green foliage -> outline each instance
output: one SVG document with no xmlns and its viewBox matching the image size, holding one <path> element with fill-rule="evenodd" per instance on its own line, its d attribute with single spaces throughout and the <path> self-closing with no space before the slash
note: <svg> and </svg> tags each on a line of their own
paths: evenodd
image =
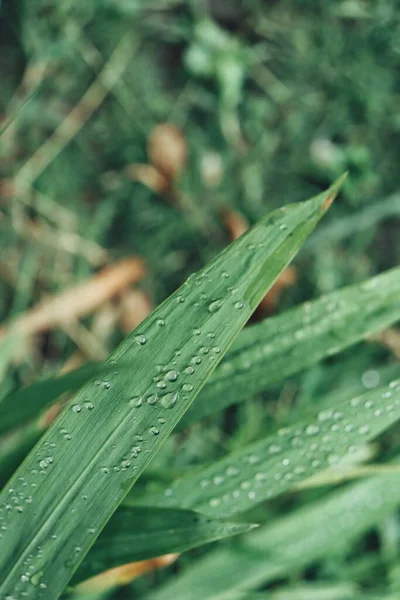
<svg viewBox="0 0 400 600">
<path fill-rule="evenodd" d="M 306 202 L 274 211 L 223 252 L 206 267 L 186 281 L 184 285 L 154 311 L 114 352 L 108 361 L 115 368 L 107 379 L 86 384 L 35 447 L 0 496 L 2 526 L 7 533 L 6 540 L 1 541 L 1 590 L 7 595 L 24 593 L 33 599 L 37 592 L 32 577 L 44 586 L 41 597 L 53 598 L 61 593 L 93 542 L 89 530 L 99 533 L 119 504 L 171 432 L 262 298 L 329 206 L 341 183 L 340 179 L 329 190 Z M 22 576 L 29 556 L 31 577 L 26 582 Z M 133 371 L 119 370 L 119 363 L 130 363 Z"/>
<path fill-rule="evenodd" d="M 245 533 L 255 527 L 244 523 L 231 523 L 216 519 L 211 519 L 197 512 L 177 509 L 149 507 L 136 507 L 132 508 L 120 507 L 110 520 L 89 552 L 86 559 L 78 570 L 73 579 L 74 584 L 115 566 L 171 553 L 183 552 L 187 550 L 206 543 L 234 535 Z"/>
<path fill-rule="evenodd" d="M 5 2 L 0 2 L 1 97 L 0 102 L 0 485 L 3 504 L 0 508 L 0 597 L 9 600 L 54 599 L 60 594 L 79 600 L 158 599 L 277 600 L 397 600 L 400 594 L 398 377 L 400 293 L 399 258 L 400 173 L 396 153 L 398 138 L 399 13 L 397 0 L 234 1 L 216 2 L 177 0 L 60 0 Z M 120 297 L 91 315 L 32 338 L 7 334 L 7 325 L 46 296 L 70 288 L 121 257 L 136 255 L 145 261 L 148 273 L 139 285 L 157 311 L 132 335 L 148 337 L 144 346 L 128 337 L 119 319 Z M 134 177 L 136 166 L 151 162 L 148 140 L 156 125 L 165 121 L 180 128 L 187 151 L 187 162 L 166 191 Z M 292 206 L 261 225 L 215 260 L 232 239 L 220 215 L 236 210 L 253 225 L 270 211 L 318 194 L 344 171 L 350 172 L 339 198 L 315 233 L 306 241 L 320 214 L 313 203 Z M 183 552 L 173 567 L 85 594 L 72 586 L 104 569 L 170 552 Z M 261 296 L 305 241 L 295 263 L 297 282 L 283 291 L 270 317 L 258 311 L 239 334 Z M 235 277 L 244 306 L 235 310 L 226 288 Z M 77 354 L 90 364 L 67 375 L 57 375 Z M 196 276 L 169 300 L 164 300 L 199 268 L 205 277 L 196 289 Z M 46 412 L 56 399 L 67 406 L 47 432 L 55 412 Z M 193 375 L 182 373 L 183 360 L 200 357 Z M 171 395 L 172 409 L 161 405 L 163 392 Z M 190 303 L 197 289 L 210 297 Z M 129 406 L 129 400 L 144 395 L 140 407 Z M 167 380 L 166 362 L 179 379 Z M 226 259 L 230 278 L 220 278 Z M 249 523 L 260 523 L 258 531 L 248 533 Z M 102 362 L 119 345 L 111 361 Z"/>
</svg>

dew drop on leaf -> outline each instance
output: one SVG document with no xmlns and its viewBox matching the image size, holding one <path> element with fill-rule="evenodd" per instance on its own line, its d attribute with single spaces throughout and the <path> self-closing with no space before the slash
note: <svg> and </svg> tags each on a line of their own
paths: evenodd
<svg viewBox="0 0 400 600">
<path fill-rule="evenodd" d="M 208 309 L 210 313 L 215 313 L 219 311 L 223 303 L 221 299 L 219 299 L 214 301 L 209 304 Z"/>
<path fill-rule="evenodd" d="M 151 394 L 151 395 L 147 397 L 147 404 L 151 405 L 155 405 L 157 403 L 158 399 L 158 395 L 156 394 Z"/>
<path fill-rule="evenodd" d="M 132 407 L 138 408 L 142 405 L 143 401 L 143 400 L 142 396 L 134 396 L 136 397 L 132 397 L 129 401 L 129 405 Z"/>
<path fill-rule="evenodd" d="M 179 375 L 179 373 L 175 370 L 171 370 L 166 373 L 166 377 L 168 380 L 169 381 L 174 382 L 172 381 L 176 381 Z"/>
<path fill-rule="evenodd" d="M 178 392 L 170 392 L 161 397 L 160 401 L 162 406 L 165 408 L 169 409 L 173 407 L 176 403 L 179 397 L 179 396 Z"/>
</svg>

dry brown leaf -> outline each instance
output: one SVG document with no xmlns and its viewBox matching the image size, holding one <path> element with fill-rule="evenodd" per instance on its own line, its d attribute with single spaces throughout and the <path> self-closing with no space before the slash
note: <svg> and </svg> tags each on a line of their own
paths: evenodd
<svg viewBox="0 0 400 600">
<path fill-rule="evenodd" d="M 249 229 L 249 224 L 246 218 L 240 213 L 236 211 L 232 210 L 226 210 L 221 213 L 221 217 L 224 224 L 227 230 L 231 241 L 234 241 L 240 237 L 244 233 Z"/>
<path fill-rule="evenodd" d="M 168 123 L 163 123 L 156 126 L 151 132 L 148 138 L 147 145 L 148 154 L 150 163 L 160 171 L 167 179 L 171 183 L 175 181 L 185 167 L 188 152 L 186 140 L 180 129 L 173 125 Z"/>
<path fill-rule="evenodd" d="M 297 269 L 292 266 L 288 266 L 280 275 L 259 305 L 258 311 L 264 314 L 272 314 L 276 309 L 278 305 L 280 296 L 283 290 L 292 286 L 297 282 Z"/>
<path fill-rule="evenodd" d="M 178 558 L 179 554 L 174 553 L 151 559 L 126 564 L 106 571 L 79 584 L 76 589 L 84 593 L 89 592 L 104 591 L 110 588 L 121 585 L 125 585 L 131 582 L 135 578 L 161 568 L 165 568 L 174 562 Z"/>
<path fill-rule="evenodd" d="M 169 182 L 166 176 L 153 165 L 141 164 L 132 163 L 134 164 L 127 165 L 124 170 L 126 174 L 131 180 L 140 182 L 154 192 L 160 194 L 168 190 L 169 186 Z"/>
<path fill-rule="evenodd" d="M 393 328 L 391 328 L 379 333 L 374 335 L 369 338 L 370 339 L 377 342 L 381 344 L 391 351 L 396 358 L 400 359 L 400 330 Z"/>
<path fill-rule="evenodd" d="M 120 322 L 121 328 L 124 333 L 129 333 L 134 329 L 152 312 L 153 308 L 151 301 L 145 293 L 140 290 L 130 289 L 121 297 L 120 314 Z"/>
<path fill-rule="evenodd" d="M 146 269 L 143 261 L 136 257 L 131 257 L 104 268 L 88 280 L 54 296 L 43 299 L 29 311 L 20 316 L 7 328 L 3 328 L 0 334 L 9 331 L 17 332 L 25 336 L 50 330 L 55 327 L 62 326 L 75 321 L 81 317 L 89 314 L 108 300 L 116 295 L 129 285 L 140 280 L 143 276 Z"/>
</svg>

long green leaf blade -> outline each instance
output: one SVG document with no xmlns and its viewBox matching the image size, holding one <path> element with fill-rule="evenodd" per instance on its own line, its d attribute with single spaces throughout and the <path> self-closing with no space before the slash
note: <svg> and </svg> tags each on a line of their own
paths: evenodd
<svg viewBox="0 0 400 600">
<path fill-rule="evenodd" d="M 46 378 L 45 380 L 36 382 L 34 384 L 10 393 L 0 400 L 0 412 L 2 416 L 0 423 L 0 434 L 1 434 L 12 428 L 20 425 L 33 418 L 42 410 L 66 391 L 74 391 L 91 379 L 96 377 L 105 376 L 112 370 L 112 366 L 100 363 L 87 365 L 70 373 L 56 377 Z"/>
<path fill-rule="evenodd" d="M 94 544 L 73 578 L 73 584 L 80 582 L 105 570 L 131 562 L 139 561 L 163 555 L 169 553 L 180 553 L 195 547 L 217 540 L 246 532 L 254 528 L 253 524 L 235 523 L 212 519 L 194 511 L 139 506 L 134 508 L 121 507 L 112 517 Z"/>
<path fill-rule="evenodd" d="M 384 329 L 400 319 L 400 268 L 395 268 L 363 282 L 329 294 L 321 298 L 247 328 L 242 332 L 201 392 L 196 402 L 192 405 L 179 423 L 179 429 L 230 405 L 239 402 L 277 382 L 300 371 L 380 330 Z M 111 367 L 103 364 L 93 364 L 59 377 L 51 377 L 9 394 L 0 401 L 0 411 L 3 417 L 0 423 L 0 433 L 5 431 L 32 418 L 64 392 L 76 389 L 94 377 L 105 376 Z"/>
<path fill-rule="evenodd" d="M 242 332 L 220 365 L 201 392 L 197 401 L 188 411 L 180 423 L 180 427 L 188 425 L 212 413 L 243 400 L 275 383 L 313 365 L 326 357 L 336 354 L 365 337 L 385 328 L 400 319 L 400 268 L 395 268 L 361 283 L 340 290 L 249 327 Z"/>
<path fill-rule="evenodd" d="M 309 420 L 281 430 L 276 434 L 249 445 L 202 470 L 177 482 L 163 493 L 149 497 L 148 502 L 154 505 L 190 507 L 215 516 L 224 517 L 251 509 L 255 504 L 276 496 L 301 481 L 334 464 L 349 452 L 357 450 L 357 446 L 371 440 L 400 418 L 400 380 L 394 380 L 389 385 L 343 402 L 321 411 Z"/>
<path fill-rule="evenodd" d="M 191 406 L 177 426 L 181 428 L 227 406 L 243 400 L 277 382 L 296 373 L 386 327 L 400 319 L 400 268 L 395 268 L 359 284 L 350 286 L 287 312 L 247 328 L 240 334 L 230 350 L 202 390 L 196 402 Z M 0 401 L 0 411 L 3 417 L 0 423 L 0 433 L 21 424 L 35 416 L 62 393 L 76 389 L 90 378 L 104 376 L 110 371 L 110 365 L 92 364 L 60 377 L 51 377 L 9 394 Z"/>
<path fill-rule="evenodd" d="M 387 475 L 371 478 L 370 480 L 355 484 L 297 510 L 290 515 L 240 539 L 240 543 L 233 544 L 209 553 L 202 559 L 197 561 L 181 575 L 162 588 L 146 596 L 146 600 L 173 600 L 177 598 L 188 600 L 207 600 L 235 596 L 239 591 L 244 592 L 252 590 L 303 567 L 335 551 L 345 549 L 358 537 L 376 524 L 382 521 L 400 505 L 400 475 Z"/>
<path fill-rule="evenodd" d="M 4 595 L 54 599 L 58 596 L 125 495 L 174 428 L 271 284 L 297 251 L 330 204 L 340 185 L 340 180 L 326 192 L 304 203 L 289 206 L 272 213 L 218 256 L 159 307 L 109 358 L 116 371 L 102 384 L 88 383 L 78 394 L 36 446 L 0 496 L 2 538 L 0 542 L 0 593 Z M 132 362 L 132 372 L 118 371 L 118 362 Z"/>
</svg>

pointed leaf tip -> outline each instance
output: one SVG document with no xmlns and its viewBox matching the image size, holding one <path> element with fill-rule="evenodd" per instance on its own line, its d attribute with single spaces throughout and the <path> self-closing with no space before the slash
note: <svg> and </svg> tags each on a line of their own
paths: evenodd
<svg viewBox="0 0 400 600">
<path fill-rule="evenodd" d="M 323 203 L 321 208 L 325 211 L 328 210 L 336 197 L 348 175 L 348 172 L 346 172 L 340 176 L 328 189 L 326 193 L 326 198 Z"/>
</svg>

